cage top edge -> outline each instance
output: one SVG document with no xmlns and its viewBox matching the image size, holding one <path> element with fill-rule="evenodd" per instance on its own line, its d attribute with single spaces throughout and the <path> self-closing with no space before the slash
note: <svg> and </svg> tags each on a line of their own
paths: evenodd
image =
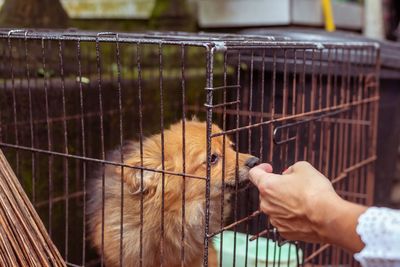
<svg viewBox="0 0 400 267">
<path fill-rule="evenodd" d="M 59 30 L 37 29 L 14 29 L 2 28 L 0 31 L 0 38 L 31 39 L 78 41 L 99 42 L 115 42 L 128 43 L 176 45 L 197 46 L 218 50 L 223 50 L 231 48 L 286 48 L 311 49 L 343 48 L 344 49 L 371 48 L 377 50 L 379 49 L 379 43 L 371 41 L 328 41 L 312 41 L 296 40 L 288 36 L 228 34 L 222 33 L 210 33 L 202 32 L 198 33 L 178 32 L 146 32 L 142 33 L 112 32 L 100 32 L 86 31 L 75 29 Z"/>
</svg>

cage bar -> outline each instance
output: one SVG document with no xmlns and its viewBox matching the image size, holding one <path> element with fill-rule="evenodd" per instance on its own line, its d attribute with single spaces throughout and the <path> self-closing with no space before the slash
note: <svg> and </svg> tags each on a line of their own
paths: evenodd
<svg viewBox="0 0 400 267">
<path fill-rule="evenodd" d="M 248 36 L 234 34 L 146 33 L 141 34 L 104 32 L 33 30 L 2 30 L 0 34 L 2 63 L 0 67 L 0 145 L 58 249 L 68 266 L 154 266 L 195 266 L 306 266 L 357 265 L 348 253 L 334 246 L 284 240 L 270 223 L 267 216 L 259 211 L 257 190 L 251 185 L 244 186 L 241 176 L 248 171 L 243 158 L 253 156 L 271 164 L 278 173 L 301 159 L 309 161 L 328 177 L 339 194 L 350 201 L 371 205 L 373 198 L 379 90 L 379 46 L 371 42 L 303 42 L 284 36 Z M 118 233 L 115 244 L 110 242 L 111 222 Z M 149 206 L 149 195 L 160 192 L 157 199 Z M 149 139 L 159 148 L 154 151 L 149 148 Z M 137 206 L 135 218 L 129 217 L 133 206 Z M 191 132 L 193 122 L 203 129 Z M 117 191 L 111 191 L 114 179 L 118 182 Z M 204 145 L 194 146 L 193 136 L 201 136 L 196 142 Z M 151 251 L 147 245 L 150 241 L 156 244 Z M 157 185 L 149 191 L 149 181 Z M 117 206 L 110 207 L 113 196 Z M 197 242 L 195 254 L 192 242 Z"/>
</svg>

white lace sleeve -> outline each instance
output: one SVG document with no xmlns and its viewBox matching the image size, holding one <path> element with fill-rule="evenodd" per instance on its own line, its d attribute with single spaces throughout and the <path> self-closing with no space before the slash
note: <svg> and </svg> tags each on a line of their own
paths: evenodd
<svg viewBox="0 0 400 267">
<path fill-rule="evenodd" d="M 371 207 L 359 217 L 358 221 L 357 232 L 361 238 L 365 245 L 364 249 L 354 255 L 355 259 L 359 261 L 363 267 L 400 267 L 400 211 L 386 208 Z"/>
</svg>

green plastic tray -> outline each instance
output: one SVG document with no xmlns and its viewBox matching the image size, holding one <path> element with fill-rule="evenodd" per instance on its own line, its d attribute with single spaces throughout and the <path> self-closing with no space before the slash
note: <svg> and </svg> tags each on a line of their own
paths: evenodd
<svg viewBox="0 0 400 267">
<path fill-rule="evenodd" d="M 277 242 L 260 237 L 258 239 L 258 246 L 256 241 L 249 241 L 245 233 L 236 233 L 236 255 L 235 266 L 240 267 L 244 266 L 251 267 L 255 266 L 262 267 L 271 267 L 276 266 L 287 267 L 298 266 L 299 261 L 301 264 L 302 255 L 302 251 L 292 244 L 287 243 L 280 247 L 278 246 Z M 234 241 L 234 231 L 223 231 L 222 266 L 225 267 L 233 267 Z M 213 238 L 213 245 L 217 252 L 219 264 L 221 261 L 220 251 L 221 237 L 221 233 Z M 246 250 L 247 252 L 247 265 L 246 262 Z"/>
</svg>

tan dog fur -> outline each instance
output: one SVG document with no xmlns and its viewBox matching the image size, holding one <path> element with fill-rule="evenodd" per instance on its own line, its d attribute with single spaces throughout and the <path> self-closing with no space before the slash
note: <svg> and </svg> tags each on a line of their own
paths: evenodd
<svg viewBox="0 0 400 267">
<path fill-rule="evenodd" d="M 205 196 L 206 184 L 205 180 L 186 177 L 185 182 L 185 220 L 184 265 L 188 267 L 202 267 L 205 220 Z M 142 267 L 148 267 L 160 266 L 161 217 L 162 189 L 162 173 L 143 171 L 144 192 L 143 197 L 143 258 Z M 141 183 L 141 170 L 124 167 L 123 172 L 124 191 L 123 214 L 123 266 L 139 266 L 141 219 L 140 211 L 141 199 L 140 187 Z M 163 259 L 165 267 L 181 266 L 182 192 L 184 180 L 181 176 L 165 174 L 164 193 L 164 248 Z M 120 248 L 121 188 L 121 167 L 108 165 L 105 168 L 105 188 L 104 259 L 107 267 L 119 266 Z M 186 173 L 198 176 L 206 177 L 206 123 L 194 120 L 185 122 L 186 130 L 186 140 L 185 144 L 186 158 Z M 209 233 L 220 229 L 221 194 L 222 184 L 222 172 L 223 136 L 212 138 L 212 153 L 219 155 L 219 160 L 211 166 L 211 196 Z M 92 180 L 88 216 L 90 240 L 100 255 L 102 244 L 102 173 L 97 178 Z M 182 122 L 172 125 L 169 129 L 164 131 L 165 170 L 178 173 L 182 172 L 183 165 L 182 146 Z M 143 143 L 143 167 L 162 170 L 161 147 L 161 135 L 157 134 L 145 139 Z M 231 148 L 232 144 L 226 136 L 225 145 L 225 183 L 231 186 L 235 184 L 236 152 Z M 139 143 L 130 143 L 124 147 L 124 162 L 129 165 L 141 166 Z M 239 182 L 247 180 L 248 169 L 244 164 L 250 155 L 238 153 L 239 169 Z M 225 200 L 227 201 L 232 190 L 226 187 Z M 218 126 L 212 125 L 212 133 L 216 133 L 221 131 Z M 120 153 L 114 153 L 113 160 L 119 161 Z M 230 210 L 225 202 L 224 209 L 226 216 Z"/>
</svg>

